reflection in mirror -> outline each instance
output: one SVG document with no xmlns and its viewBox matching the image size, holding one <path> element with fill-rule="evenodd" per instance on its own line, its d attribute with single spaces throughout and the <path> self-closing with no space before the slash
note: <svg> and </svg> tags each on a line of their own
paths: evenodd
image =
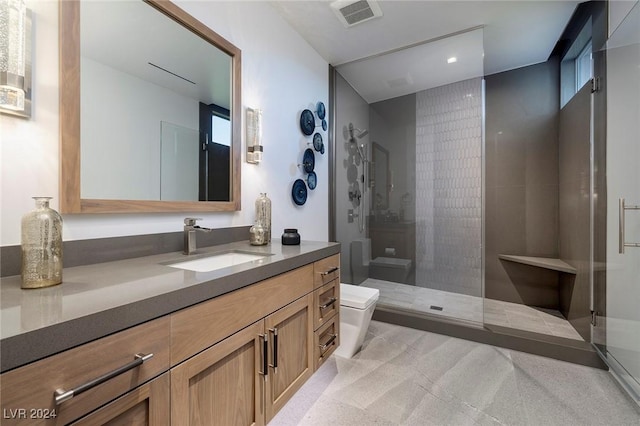
<svg viewBox="0 0 640 426">
<path fill-rule="evenodd" d="M 372 148 L 372 157 L 374 172 L 373 192 L 374 196 L 374 210 L 384 210 L 389 208 L 389 191 L 390 187 L 389 182 L 389 152 L 379 144 L 373 141 Z"/>
<path fill-rule="evenodd" d="M 169 1 L 65 1 L 60 1 L 61 90 L 61 210 L 66 213 L 95 212 L 176 211 L 231 211 L 240 209 L 240 50 Z"/>
<path fill-rule="evenodd" d="M 229 121 L 228 112 L 231 100 L 231 57 L 150 6 L 140 1 L 113 2 L 91 1 L 81 3 L 81 174 L 83 198 L 201 201 L 208 201 L 206 187 L 201 190 L 203 197 L 199 199 L 198 174 L 207 182 L 206 176 L 219 175 L 219 170 L 229 171 L 231 158 L 227 136 L 226 157 L 221 150 L 198 168 L 198 153 L 209 156 L 208 142 L 213 142 L 211 120 L 221 110 L 227 111 L 224 118 Z M 174 140 L 170 151 L 167 135 L 161 133 L 163 122 L 175 124 L 174 129 L 181 129 L 179 139 Z M 214 201 L 229 201 L 229 178 L 222 175 L 227 188 Z M 162 166 L 168 166 L 168 173 Z"/>
<path fill-rule="evenodd" d="M 199 148 L 200 133 L 196 130 L 161 121 L 161 131 L 160 200 L 198 200 Z"/>
</svg>

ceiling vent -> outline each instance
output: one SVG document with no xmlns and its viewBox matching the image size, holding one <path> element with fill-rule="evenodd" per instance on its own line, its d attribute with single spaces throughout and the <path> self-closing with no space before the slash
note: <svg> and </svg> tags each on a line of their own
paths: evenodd
<svg viewBox="0 0 640 426">
<path fill-rule="evenodd" d="M 339 0 L 329 4 L 338 18 L 343 24 L 347 28 L 374 18 L 382 16 L 382 11 L 376 1 L 372 0 Z"/>
</svg>

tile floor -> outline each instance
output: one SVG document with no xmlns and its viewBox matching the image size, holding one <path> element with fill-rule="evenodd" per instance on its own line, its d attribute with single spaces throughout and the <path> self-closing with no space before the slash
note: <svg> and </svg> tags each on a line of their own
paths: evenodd
<svg viewBox="0 0 640 426">
<path fill-rule="evenodd" d="M 566 426 L 601 425 L 624 426 L 640 425 L 640 409 L 618 386 L 610 374 L 606 371 L 399 326 L 372 321 L 362 351 L 349 360 L 332 356 L 270 422 L 268 426 L 282 426 L 453 425 L 559 425 Z"/>
<path fill-rule="evenodd" d="M 489 299 L 485 299 L 483 309 L 483 299 L 478 297 L 415 286 L 368 278 L 361 285 L 367 287 L 380 289 L 380 298 L 377 305 L 395 307 L 479 323 L 483 322 L 490 324 L 572 339 L 584 340 L 562 315 L 559 311 L 533 307 L 525 305 Z M 442 307 L 442 311 L 431 309 L 432 305 Z"/>
</svg>

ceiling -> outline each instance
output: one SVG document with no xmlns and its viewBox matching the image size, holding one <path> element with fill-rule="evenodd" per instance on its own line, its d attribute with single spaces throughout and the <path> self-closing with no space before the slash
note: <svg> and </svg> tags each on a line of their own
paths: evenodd
<svg viewBox="0 0 640 426">
<path fill-rule="evenodd" d="M 478 77 L 546 61 L 563 31 L 579 1 L 572 0 L 504 1 L 478 0 L 473 1 L 389 0 L 377 1 L 384 16 L 347 28 L 336 18 L 329 1 L 271 1 L 275 8 L 327 62 L 334 66 L 368 103 L 403 95 L 469 78 Z M 449 65 L 447 59 L 454 56 L 459 60 Z"/>
</svg>

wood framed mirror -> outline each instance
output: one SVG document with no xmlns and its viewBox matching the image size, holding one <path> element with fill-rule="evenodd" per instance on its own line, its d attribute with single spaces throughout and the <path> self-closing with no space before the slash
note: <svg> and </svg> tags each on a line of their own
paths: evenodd
<svg viewBox="0 0 640 426">
<path fill-rule="evenodd" d="M 209 212 L 241 210 L 241 50 L 174 4 L 165 0 L 142 0 L 135 2 L 60 0 L 60 211 L 64 213 Z M 139 45 L 140 51 L 128 52 L 129 45 Z M 215 83 L 205 88 L 204 81 Z M 96 22 L 90 21 L 92 14 L 97 17 Z M 100 26 L 106 33 L 98 33 Z"/>
</svg>

